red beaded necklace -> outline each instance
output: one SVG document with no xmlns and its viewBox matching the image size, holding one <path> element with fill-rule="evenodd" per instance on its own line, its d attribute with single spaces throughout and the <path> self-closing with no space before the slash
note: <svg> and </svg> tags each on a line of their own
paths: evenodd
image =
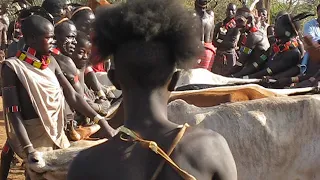
<svg viewBox="0 0 320 180">
<path fill-rule="evenodd" d="M 39 69 L 46 69 L 50 63 L 50 59 L 49 56 L 44 55 L 42 56 L 40 61 L 35 58 L 36 54 L 36 50 L 30 47 L 26 46 L 25 46 L 22 51 L 18 51 L 16 55 L 16 57 L 20 60 L 25 62 Z M 35 57 L 30 57 L 30 55 L 34 56 Z"/>
<path fill-rule="evenodd" d="M 291 39 L 293 40 L 290 40 L 285 43 L 280 43 L 282 44 L 275 43 L 273 46 L 273 50 L 275 53 L 279 53 L 287 51 L 291 49 L 293 49 L 299 46 L 299 44 L 297 40 L 295 39 Z"/>
</svg>

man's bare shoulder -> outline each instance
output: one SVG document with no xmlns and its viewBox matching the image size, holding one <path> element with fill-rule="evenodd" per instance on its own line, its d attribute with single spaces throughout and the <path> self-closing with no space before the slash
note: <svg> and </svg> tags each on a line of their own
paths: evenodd
<svg viewBox="0 0 320 180">
<path fill-rule="evenodd" d="M 13 62 L 11 61 L 15 61 L 19 60 L 15 57 L 11 57 L 7 59 L 6 59 L 1 63 L 0 67 L 1 75 L 3 76 L 14 74 L 15 76 L 15 72 L 9 67 L 8 63 Z"/>
<path fill-rule="evenodd" d="M 184 162 L 190 164 L 199 172 L 207 173 L 208 175 L 213 177 L 215 175 L 210 173 L 214 172 L 220 174 L 221 178 L 225 176 L 236 177 L 236 168 L 234 160 L 231 152 L 226 140 L 223 136 L 218 133 L 208 129 L 204 129 L 199 127 L 190 128 L 190 129 L 184 137 L 175 150 L 174 156 L 175 156 L 179 163 L 179 159 L 186 159 L 188 162 L 180 161 L 180 163 Z M 229 176 L 227 172 L 231 173 Z M 233 177 L 229 179 L 234 179 Z"/>
<path fill-rule="evenodd" d="M 218 146 L 223 146 L 227 145 L 227 143 L 224 137 L 218 133 L 209 129 L 202 128 L 198 126 L 190 128 L 190 129 L 185 135 L 182 140 L 179 144 L 179 148 L 181 148 L 186 149 L 185 153 L 189 153 L 189 150 L 192 151 L 196 149 L 198 150 L 205 151 L 209 148 L 215 147 Z"/>
<path fill-rule="evenodd" d="M 107 169 L 104 169 L 106 164 L 111 163 L 110 160 L 114 153 L 112 152 L 114 149 L 114 144 L 112 140 L 108 140 L 108 141 L 82 151 L 78 154 L 72 162 L 68 172 L 68 180 L 85 180 L 102 175 L 106 170 Z"/>
<path fill-rule="evenodd" d="M 78 72 L 76 67 L 72 59 L 69 57 L 62 54 L 58 55 L 55 55 L 53 56 L 56 60 L 60 67 L 63 72 L 64 73 L 68 74 L 70 77 L 70 75 L 75 76 L 77 75 L 77 71 Z"/>
</svg>

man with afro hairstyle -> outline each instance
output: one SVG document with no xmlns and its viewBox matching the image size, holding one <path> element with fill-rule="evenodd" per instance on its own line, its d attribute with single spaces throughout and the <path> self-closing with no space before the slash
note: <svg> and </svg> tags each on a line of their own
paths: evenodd
<svg viewBox="0 0 320 180">
<path fill-rule="evenodd" d="M 93 42 L 97 45 L 98 49 L 103 56 L 114 55 L 115 68 L 108 72 L 110 79 L 117 88 L 122 90 L 123 94 L 124 113 L 125 121 L 118 134 L 104 143 L 81 152 L 72 163 L 68 175 L 68 180 L 84 180 L 93 179 L 98 180 L 113 179 L 130 180 L 134 179 L 141 180 L 160 179 L 217 180 L 237 180 L 236 166 L 226 140 L 216 132 L 198 127 L 188 127 L 188 125 L 178 125 L 168 120 L 167 113 L 167 104 L 170 93 L 174 88 L 179 77 L 179 72 L 177 68 L 187 68 L 192 66 L 203 49 L 199 37 L 199 26 L 195 17 L 183 8 L 178 0 L 137 0 L 103 8 L 98 12 L 94 28 L 96 37 Z"/>
</svg>

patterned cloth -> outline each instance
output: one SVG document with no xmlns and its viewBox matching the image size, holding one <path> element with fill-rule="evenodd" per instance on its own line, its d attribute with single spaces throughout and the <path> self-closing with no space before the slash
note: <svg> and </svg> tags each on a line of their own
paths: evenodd
<svg viewBox="0 0 320 180">
<path fill-rule="evenodd" d="M 308 35 L 311 36 L 314 41 L 316 41 L 320 40 L 320 29 L 318 21 L 315 19 L 313 19 L 311 20 L 304 25 L 304 29 L 303 32 L 304 36 Z"/>
</svg>

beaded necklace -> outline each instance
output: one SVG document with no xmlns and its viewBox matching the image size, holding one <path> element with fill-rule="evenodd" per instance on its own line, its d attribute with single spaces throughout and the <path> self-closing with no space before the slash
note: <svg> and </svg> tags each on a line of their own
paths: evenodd
<svg viewBox="0 0 320 180">
<path fill-rule="evenodd" d="M 46 69 L 50 63 L 50 59 L 49 56 L 43 55 L 42 57 L 41 55 L 41 60 L 39 60 L 35 58 L 36 54 L 36 50 L 30 47 L 26 46 L 24 46 L 23 50 L 17 52 L 16 57 L 20 60 L 25 62 L 39 69 Z M 35 57 L 30 57 L 33 56 Z"/>
</svg>

